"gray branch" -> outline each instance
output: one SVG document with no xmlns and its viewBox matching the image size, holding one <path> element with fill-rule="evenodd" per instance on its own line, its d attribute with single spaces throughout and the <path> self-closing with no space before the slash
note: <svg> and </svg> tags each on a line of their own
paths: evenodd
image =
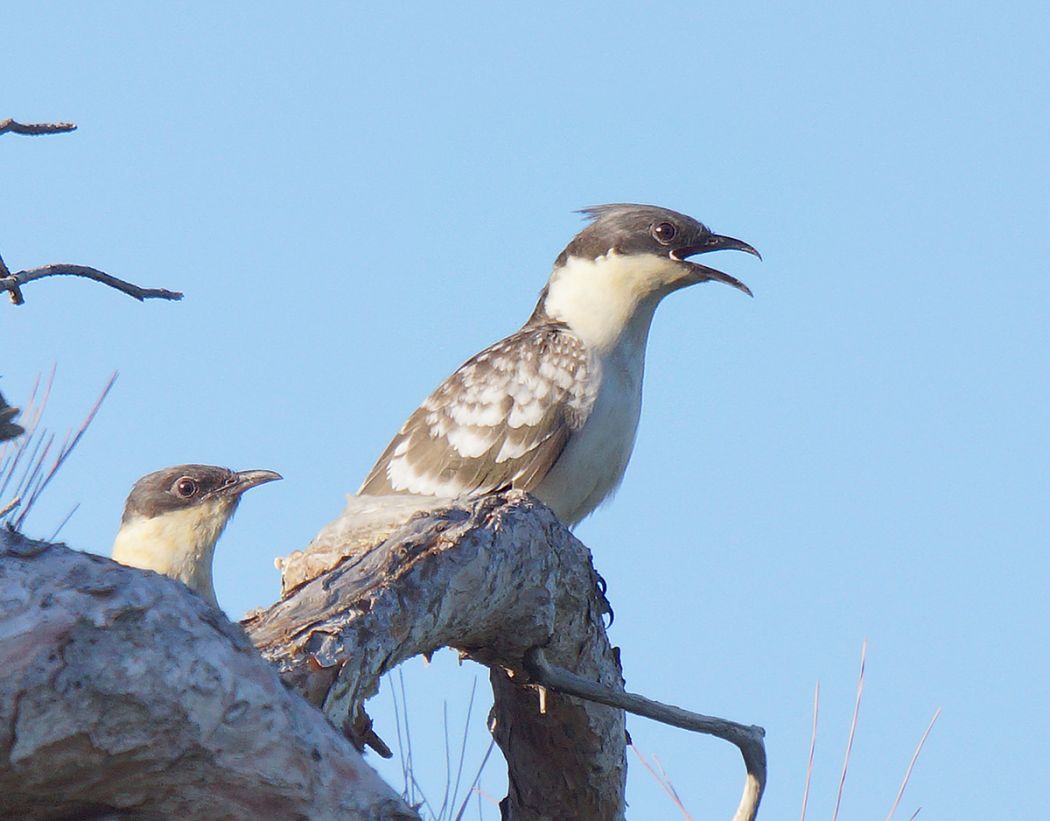
<svg viewBox="0 0 1050 821">
<path fill-rule="evenodd" d="M 525 668 L 538 685 L 563 693 L 609 705 L 656 721 L 696 732 L 712 735 L 734 744 L 741 752 L 746 766 L 746 778 L 742 797 L 732 821 L 755 821 L 765 785 L 767 765 L 763 728 L 752 725 L 743 725 L 723 719 L 694 713 L 675 706 L 663 704 L 638 695 L 599 686 L 571 672 L 550 665 L 542 648 L 532 648 L 525 656 Z"/>
<path fill-rule="evenodd" d="M 0 135 L 8 132 L 23 135 L 42 135 L 58 133 L 67 133 L 78 129 L 75 124 L 66 122 L 50 123 L 36 123 L 24 124 L 9 118 L 0 121 Z"/>
<path fill-rule="evenodd" d="M 65 275 L 87 278 L 120 291 L 140 301 L 148 299 L 182 300 L 183 294 L 179 292 L 156 288 L 143 288 L 115 277 L 92 267 L 72 264 L 50 264 L 20 271 L 10 274 L 0 259 L 0 291 L 8 291 L 12 302 L 17 305 L 24 304 L 24 298 L 21 293 L 21 287 L 30 282 L 47 277 Z"/>
</svg>

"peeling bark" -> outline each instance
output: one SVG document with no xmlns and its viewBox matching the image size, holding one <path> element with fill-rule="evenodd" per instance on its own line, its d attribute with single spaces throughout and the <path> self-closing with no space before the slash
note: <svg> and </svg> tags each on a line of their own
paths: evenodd
<svg viewBox="0 0 1050 821">
<path fill-rule="evenodd" d="M 546 694 L 546 713 L 542 715 L 536 688 L 529 686 L 522 659 L 531 647 L 543 646 L 549 661 L 622 691 L 623 683 L 618 657 L 609 644 L 602 619 L 607 609 L 588 550 L 541 504 L 521 492 L 507 492 L 423 512 L 400 527 L 379 527 L 370 506 L 368 527 L 390 535 L 372 548 L 353 526 L 360 505 L 376 506 L 375 500 L 351 500 L 346 515 L 322 532 L 315 547 L 282 562 L 283 573 L 297 584 L 279 604 L 244 621 L 250 637 L 289 684 L 323 707 L 329 718 L 363 741 L 370 725 L 363 711 L 363 701 L 376 692 L 380 676 L 407 658 L 449 645 L 490 667 L 495 698 L 494 733 L 508 763 L 511 791 L 503 803 L 504 817 L 514 819 L 623 818 L 626 768 L 624 715 L 621 710 L 554 693 Z M 347 545 L 345 559 L 339 559 L 339 543 Z"/>
<path fill-rule="evenodd" d="M 383 675 L 406 659 L 448 646 L 489 667 L 495 700 L 491 728 L 508 764 L 510 792 L 501 805 L 504 819 L 621 819 L 625 815 L 626 736 L 622 709 L 542 689 L 530 676 L 539 647 L 543 659 L 615 694 L 624 692 L 618 653 L 608 642 L 602 618 L 609 612 L 589 552 L 541 503 L 518 491 L 471 500 L 426 500 L 423 512 L 411 513 L 416 500 L 350 499 L 346 513 L 320 533 L 312 546 L 283 560 L 284 594 L 279 602 L 246 618 L 242 630 L 174 580 L 5 532 L 0 538 L 0 815 L 30 818 L 95 817 L 128 811 L 140 818 L 407 818 L 416 816 L 366 764 L 345 737 L 381 748 L 363 707 Z"/>
<path fill-rule="evenodd" d="M 285 688 L 238 627 L 177 582 L 57 545 L 34 542 L 0 529 L 0 798 L 0 816 L 29 819 L 84 818 L 129 813 L 136 817 L 197 819 L 320 818 L 380 819 L 417 817 L 320 713 Z"/>
</svg>

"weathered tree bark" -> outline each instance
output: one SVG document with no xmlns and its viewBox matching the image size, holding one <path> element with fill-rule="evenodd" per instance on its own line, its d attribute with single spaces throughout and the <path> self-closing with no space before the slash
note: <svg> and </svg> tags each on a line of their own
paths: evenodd
<svg viewBox="0 0 1050 821">
<path fill-rule="evenodd" d="M 421 513 L 369 550 L 345 519 L 328 528 L 314 549 L 283 562 L 283 574 L 298 585 L 273 607 L 246 620 L 245 627 L 258 648 L 275 664 L 286 682 L 323 707 L 329 718 L 363 741 L 367 739 L 369 724 L 362 703 L 377 690 L 379 677 L 407 658 L 449 645 L 490 667 L 494 692 L 493 731 L 508 763 L 510 792 L 503 804 L 504 817 L 514 819 L 623 818 L 626 768 L 624 715 L 621 710 L 558 694 L 546 694 L 544 714 L 536 688 L 530 686 L 522 663 L 529 648 L 543 645 L 549 660 L 614 689 L 624 689 L 618 657 L 607 641 L 602 618 L 607 609 L 587 550 L 544 506 L 521 492 L 508 492 Z M 352 521 L 362 501 L 351 499 L 348 518 Z M 391 531 L 370 520 L 368 530 Z M 338 545 L 349 545 L 345 559 Z"/>
<path fill-rule="evenodd" d="M 239 629 L 177 582 L 60 546 L 30 541 L 5 529 L 0 531 L 0 817 L 28 819 L 87 818 L 127 813 L 137 818 L 224 819 L 295 818 L 391 819 L 417 817 L 317 710 L 286 689 Z"/>
<path fill-rule="evenodd" d="M 603 688 L 605 702 L 616 705 L 624 690 L 618 654 L 608 643 L 602 619 L 609 611 L 588 551 L 541 503 L 515 491 L 472 500 L 351 499 L 345 515 L 321 532 L 310 548 L 281 561 L 285 587 L 282 600 L 244 620 L 245 633 L 178 583 L 104 559 L 28 540 L 5 530 L 0 538 L 0 813 L 28 818 L 89 817 L 130 810 L 140 817 L 219 818 L 403 818 L 416 816 L 367 766 L 345 737 L 383 749 L 363 709 L 384 674 L 409 657 L 449 646 L 488 666 L 494 692 L 493 733 L 508 763 L 510 790 L 501 805 L 505 819 L 621 819 L 625 813 L 626 737 L 622 709 L 544 690 L 529 678 L 540 658 Z M 736 817 L 753 819 L 764 782 L 764 748 L 760 750 L 752 801 Z M 733 733 L 749 732 L 760 749 L 762 730 L 732 725 Z"/>
</svg>

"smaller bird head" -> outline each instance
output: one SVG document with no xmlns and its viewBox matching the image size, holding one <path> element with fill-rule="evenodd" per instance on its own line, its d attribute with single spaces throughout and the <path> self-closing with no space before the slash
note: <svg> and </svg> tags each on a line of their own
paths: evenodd
<svg viewBox="0 0 1050 821">
<path fill-rule="evenodd" d="M 555 267 L 561 267 L 572 257 L 594 260 L 611 255 L 636 257 L 649 256 L 667 263 L 646 265 L 654 290 L 672 290 L 705 281 L 722 282 L 751 295 L 750 289 L 735 277 L 713 268 L 691 261 L 690 257 L 718 250 L 739 250 L 761 258 L 759 252 L 746 242 L 730 237 L 713 233 L 704 225 L 691 217 L 662 207 L 631 204 L 607 204 L 584 209 L 580 212 L 593 221 L 574 238 L 558 258 Z"/>
<path fill-rule="evenodd" d="M 112 555 L 115 560 L 127 565 L 149 569 L 181 580 L 212 604 L 216 603 L 212 580 L 212 559 L 216 542 L 236 509 L 242 494 L 250 488 L 282 478 L 278 473 L 267 470 L 233 471 L 227 468 L 185 463 L 148 474 L 136 482 L 126 501 L 120 529 L 115 540 Z"/>
<path fill-rule="evenodd" d="M 171 512 L 200 508 L 224 511 L 227 519 L 233 514 L 242 494 L 250 488 L 282 478 L 278 473 L 267 470 L 251 470 L 236 472 L 226 468 L 195 464 L 187 464 L 170 467 L 148 474 L 137 481 L 127 499 L 122 522 L 138 517 L 153 518 Z"/>
</svg>

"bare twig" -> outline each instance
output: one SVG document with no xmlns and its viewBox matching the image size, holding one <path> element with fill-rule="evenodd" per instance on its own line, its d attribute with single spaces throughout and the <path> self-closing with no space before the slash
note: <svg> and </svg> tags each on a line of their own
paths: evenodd
<svg viewBox="0 0 1050 821">
<path fill-rule="evenodd" d="M 692 817 L 688 812 L 678 795 L 671 778 L 657 755 L 653 752 L 652 758 L 660 777 L 666 785 L 670 793 L 678 804 L 684 814 L 687 821 L 692 821 Z"/>
<path fill-rule="evenodd" d="M 856 731 L 864 683 L 867 646 L 866 638 L 862 644 L 860 668 L 858 679 L 854 710 L 851 722 L 847 745 L 844 758 L 832 821 L 836 821 L 840 809 L 849 762 Z"/>
<path fill-rule="evenodd" d="M 59 133 L 67 133 L 77 129 L 76 124 L 64 122 L 50 123 L 34 123 L 24 124 L 9 118 L 0 121 L 0 134 L 9 133 L 28 135 L 41 135 Z"/>
<path fill-rule="evenodd" d="M 756 725 L 743 725 L 723 719 L 694 713 L 675 706 L 663 704 L 635 694 L 619 692 L 603 687 L 566 670 L 552 666 L 547 662 L 542 648 L 534 647 L 525 654 L 524 667 L 535 683 L 559 692 L 610 706 L 680 728 L 715 736 L 736 745 L 744 758 L 747 774 L 742 797 L 732 821 L 754 821 L 766 782 L 766 753 L 763 740 L 765 731 Z"/>
<path fill-rule="evenodd" d="M 64 462 L 76 447 L 85 432 L 92 422 L 117 378 L 117 373 L 114 371 L 98 398 L 72 439 L 67 438 L 47 473 L 36 483 L 28 497 L 17 519 L 13 523 L 16 530 L 20 529 L 35 503 Z M 37 471 L 43 463 L 43 454 L 37 465 Z"/>
<path fill-rule="evenodd" d="M 920 753 L 929 735 L 941 712 L 941 708 L 938 707 L 925 731 L 920 739 L 907 768 L 903 779 L 893 804 L 887 816 L 886 821 L 890 821 L 898 808 L 900 802 L 909 780 L 915 764 Z M 919 814 L 917 809 L 915 814 Z"/>
<path fill-rule="evenodd" d="M 484 797 L 492 803 L 498 806 L 499 802 L 486 794 L 482 791 L 478 784 L 495 745 L 495 738 L 493 737 L 490 742 L 469 790 L 458 812 L 455 817 L 454 821 L 461 821 L 466 809 L 471 794 L 476 793 L 480 798 Z M 479 818 L 480 816 L 480 799 L 479 801 Z"/>
<path fill-rule="evenodd" d="M 78 276 L 94 280 L 129 295 L 140 301 L 151 298 L 178 300 L 182 298 L 182 293 L 163 289 L 143 288 L 91 267 L 71 264 L 51 264 L 11 273 L 0 256 L 0 291 L 7 291 L 13 305 L 22 305 L 25 301 L 21 288 L 26 283 L 49 276 L 65 275 Z M 76 124 L 64 122 L 24 124 L 9 118 L 0 121 L 0 135 L 10 132 L 15 134 L 36 135 L 71 132 L 77 128 Z"/>
<path fill-rule="evenodd" d="M 452 790 L 452 795 L 449 803 L 450 809 L 455 806 L 456 800 L 459 790 L 460 784 L 466 753 L 466 749 L 471 716 L 474 703 L 477 683 L 477 679 L 474 678 L 468 703 L 464 725 L 458 765 L 455 783 Z M 490 751 L 493 743 L 494 741 L 490 743 Z M 480 770 L 477 776 L 480 777 Z"/>
<path fill-rule="evenodd" d="M 678 795 L 672 784 L 661 766 L 659 771 L 648 760 L 637 746 L 632 743 L 630 747 L 637 757 L 653 778 L 683 815 L 684 821 L 693 821 L 692 817 Z"/>
<path fill-rule="evenodd" d="M 800 821 L 805 821 L 813 771 L 817 733 L 819 707 L 820 687 L 819 681 L 817 681 L 814 694 L 811 741 L 807 766 L 801 812 Z"/>
<path fill-rule="evenodd" d="M 77 502 L 51 535 L 47 538 L 49 542 L 54 542 L 61 531 L 79 508 L 80 504 L 81 503 Z"/>
<path fill-rule="evenodd" d="M 53 367 L 44 386 L 42 395 L 38 402 L 37 395 L 41 387 L 41 380 L 38 374 L 22 415 L 22 424 L 25 434 L 17 441 L 8 441 L 0 442 L 0 497 L 5 496 L 9 484 L 16 479 L 19 465 L 28 454 L 28 460 L 12 490 L 13 495 L 19 502 L 28 495 L 28 489 L 39 468 L 37 456 L 47 437 L 46 434 L 37 430 L 49 397 L 56 369 Z M 0 518 L 4 517 L 18 505 L 5 505 Z M 40 457 L 41 462 L 46 455 L 47 447 Z"/>
<path fill-rule="evenodd" d="M 0 276 L 0 290 L 5 290 L 10 292 L 12 302 L 17 305 L 25 303 L 19 288 L 32 281 L 52 276 L 66 275 L 84 277 L 118 290 L 140 301 L 152 298 L 171 300 L 180 300 L 184 295 L 180 292 L 154 288 L 143 288 L 110 275 L 95 268 L 80 265 L 59 263 L 46 265 Z"/>
</svg>

